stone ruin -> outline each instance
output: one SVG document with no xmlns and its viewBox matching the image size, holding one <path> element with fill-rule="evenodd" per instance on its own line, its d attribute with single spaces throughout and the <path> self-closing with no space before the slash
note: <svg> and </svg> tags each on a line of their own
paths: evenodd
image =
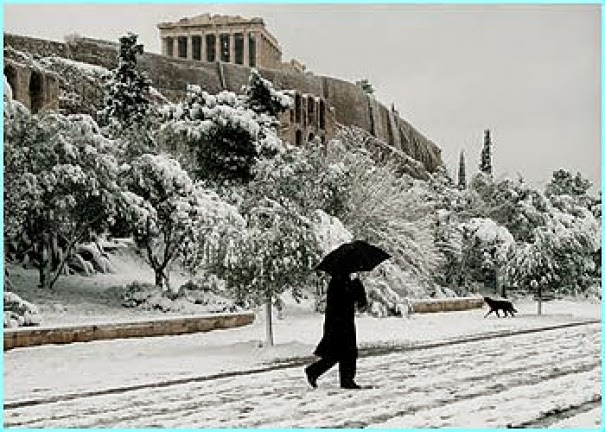
<svg viewBox="0 0 605 432">
<path fill-rule="evenodd" d="M 252 60 L 250 44 L 241 45 L 238 34 L 250 35 L 254 31 L 263 35 L 264 24 L 257 19 L 245 20 L 238 17 L 213 17 L 204 15 L 191 19 L 186 19 L 173 23 L 159 23 L 164 55 L 145 53 L 139 58 L 139 67 L 149 75 L 155 88 L 170 101 L 177 101 L 185 95 L 188 84 L 195 84 L 210 93 L 228 90 L 238 93 L 247 82 L 253 63 L 262 76 L 272 82 L 277 89 L 290 90 L 294 99 L 293 107 L 281 115 L 281 138 L 295 145 L 304 145 L 314 138 L 326 143 L 335 136 L 338 125 L 360 128 L 383 144 L 375 145 L 382 155 L 392 155 L 398 160 L 408 159 L 403 169 L 414 177 L 427 179 L 430 174 L 442 168 L 441 149 L 406 121 L 393 109 L 389 109 L 354 83 L 301 71 L 281 63 L 281 51 L 274 53 L 273 59 L 267 60 L 269 54 L 260 55 L 258 49 L 264 42 L 256 46 L 257 56 Z M 116 67 L 119 44 L 76 36 L 64 43 L 4 33 L 5 76 L 13 90 L 14 97 L 33 111 L 67 109 L 73 95 L 93 103 L 99 103 L 102 92 L 100 80 L 81 79 L 75 86 L 72 77 L 65 78 L 64 69 L 44 70 L 37 66 L 40 60 L 56 64 L 58 59 L 70 64 L 84 64 L 87 68 L 112 69 Z M 229 54 L 219 58 L 230 60 L 209 62 L 208 49 L 201 40 L 208 42 L 203 24 L 213 21 L 220 38 L 224 28 L 230 28 L 229 43 L 218 47 Z M 178 42 L 183 28 L 190 29 L 185 44 Z M 81 103 L 76 107 L 82 112 L 95 112 L 86 103 Z M 23 61 L 24 56 L 38 61 Z M 394 150 L 385 152 L 386 147 Z"/>
</svg>

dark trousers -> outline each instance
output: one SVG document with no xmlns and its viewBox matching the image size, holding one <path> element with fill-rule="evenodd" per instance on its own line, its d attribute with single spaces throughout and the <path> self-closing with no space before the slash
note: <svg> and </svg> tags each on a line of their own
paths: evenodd
<svg viewBox="0 0 605 432">
<path fill-rule="evenodd" d="M 312 376 L 317 378 L 326 372 L 337 363 L 339 364 L 340 386 L 353 384 L 356 373 L 356 365 L 357 357 L 355 356 L 345 358 L 340 359 L 326 358 L 321 358 L 307 367 L 307 372 Z"/>
</svg>

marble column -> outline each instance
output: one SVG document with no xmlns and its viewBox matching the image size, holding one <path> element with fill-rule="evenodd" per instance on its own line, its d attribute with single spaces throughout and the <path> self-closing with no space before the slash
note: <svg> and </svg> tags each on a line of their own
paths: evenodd
<svg viewBox="0 0 605 432">
<path fill-rule="evenodd" d="M 187 36 L 186 42 L 187 40 L 187 57 L 185 57 L 189 60 L 192 60 L 193 58 L 193 43 L 192 36 L 193 35 L 189 34 Z"/>
<path fill-rule="evenodd" d="M 249 34 L 247 30 L 243 30 L 243 65 L 245 66 L 249 66 Z"/>
<path fill-rule="evenodd" d="M 217 32 L 215 34 L 215 61 L 220 62 L 218 61 L 222 61 L 221 58 L 222 57 L 221 52 L 220 34 L 221 33 Z"/>
<path fill-rule="evenodd" d="M 256 43 L 256 50 L 255 54 L 256 60 L 255 58 L 256 67 L 264 66 L 264 64 L 260 64 L 264 61 L 263 51 L 262 51 L 264 47 L 263 42 L 263 37 L 262 33 L 258 32 L 256 32 L 255 45 Z"/>
<path fill-rule="evenodd" d="M 207 57 L 206 40 L 205 41 L 206 34 L 203 32 L 200 33 L 201 40 L 200 44 L 201 54 L 201 61 L 205 62 L 207 61 Z"/>
<path fill-rule="evenodd" d="M 166 37 L 163 37 L 162 39 L 161 54 L 163 55 L 167 55 L 167 47 L 168 41 Z"/>
<path fill-rule="evenodd" d="M 172 40 L 173 46 L 172 57 L 178 58 L 178 36 L 176 35 L 174 35 Z"/>
</svg>

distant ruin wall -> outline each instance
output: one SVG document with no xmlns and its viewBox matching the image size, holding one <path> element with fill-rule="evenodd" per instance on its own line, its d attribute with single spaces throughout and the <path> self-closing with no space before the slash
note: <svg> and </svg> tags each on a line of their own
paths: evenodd
<svg viewBox="0 0 605 432">
<path fill-rule="evenodd" d="M 352 83 L 335 78 L 276 70 L 260 69 L 261 75 L 273 82 L 277 89 L 291 89 L 306 94 L 312 94 L 323 97 L 334 110 L 336 121 L 344 126 L 357 126 L 404 152 L 424 164 L 427 171 L 433 172 L 443 164 L 439 147 L 425 137 L 404 120 L 373 98 L 364 93 L 360 87 Z M 247 83 L 249 68 L 239 65 L 224 63 L 205 63 L 196 61 L 172 58 L 146 52 L 139 61 L 140 68 L 148 73 L 155 87 L 171 100 L 177 100 L 185 94 L 187 84 L 197 84 L 210 93 L 216 93 L 224 89 L 240 92 L 243 85 Z M 10 46 L 17 50 L 27 52 L 34 56 L 47 57 L 54 55 L 111 69 L 116 66 L 118 45 L 114 43 L 84 38 L 76 38 L 64 43 L 50 41 L 4 33 L 5 46 Z"/>
</svg>

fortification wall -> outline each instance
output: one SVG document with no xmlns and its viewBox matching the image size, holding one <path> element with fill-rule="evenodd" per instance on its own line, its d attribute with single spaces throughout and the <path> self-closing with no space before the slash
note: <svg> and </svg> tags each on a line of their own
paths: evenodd
<svg viewBox="0 0 605 432">
<path fill-rule="evenodd" d="M 274 83 L 276 88 L 296 90 L 301 93 L 323 97 L 334 110 L 336 122 L 343 125 L 359 127 L 423 163 L 428 172 L 434 172 L 438 167 L 443 166 L 440 149 L 403 119 L 373 98 L 365 94 L 359 86 L 336 78 L 278 70 L 260 69 L 262 75 Z M 210 93 L 215 93 L 224 89 L 239 92 L 248 79 L 249 68 L 240 65 L 221 63 L 205 63 L 191 60 L 177 59 L 146 52 L 139 61 L 140 68 L 148 73 L 155 87 L 171 100 L 177 100 L 185 94 L 187 84 L 197 84 Z M 54 55 L 111 69 L 116 66 L 118 44 L 84 38 L 75 38 L 65 43 L 50 41 L 4 33 L 5 45 L 37 56 L 46 57 Z"/>
</svg>

